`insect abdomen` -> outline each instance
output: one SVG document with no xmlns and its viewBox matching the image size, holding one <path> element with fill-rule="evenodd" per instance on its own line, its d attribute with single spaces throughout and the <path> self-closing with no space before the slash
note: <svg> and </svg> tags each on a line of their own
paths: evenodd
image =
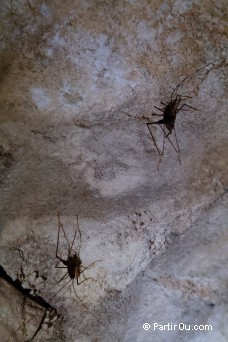
<svg viewBox="0 0 228 342">
<path fill-rule="evenodd" d="M 81 261 L 79 257 L 75 254 L 74 256 L 69 258 L 68 261 L 68 273 L 71 279 L 73 279 L 77 276 L 79 276 L 80 270 Z M 78 271 L 79 269 L 79 273 Z"/>
</svg>

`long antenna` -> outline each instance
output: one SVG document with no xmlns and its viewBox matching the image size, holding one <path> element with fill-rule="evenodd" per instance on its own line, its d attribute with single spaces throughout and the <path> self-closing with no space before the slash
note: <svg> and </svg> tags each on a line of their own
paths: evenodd
<svg viewBox="0 0 228 342">
<path fill-rule="evenodd" d="M 221 58 L 217 60 L 215 60 L 215 61 L 204 64 L 203 66 L 197 69 L 189 75 L 187 76 L 182 80 L 180 82 L 174 89 L 172 93 L 171 98 L 171 100 L 174 94 L 180 86 L 182 84 L 188 79 L 194 75 L 194 74 L 210 65 L 215 65 L 213 64 L 223 59 L 225 58 Z"/>
</svg>

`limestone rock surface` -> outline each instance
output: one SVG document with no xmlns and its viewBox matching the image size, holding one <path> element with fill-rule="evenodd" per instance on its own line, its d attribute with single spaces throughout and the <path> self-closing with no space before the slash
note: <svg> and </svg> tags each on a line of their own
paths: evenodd
<svg viewBox="0 0 228 342">
<path fill-rule="evenodd" d="M 0 264 L 12 281 L 9 285 L 6 280 L 2 279 L 1 301 L 3 309 L 0 318 L 0 334 L 7 341 L 110 341 L 225 341 L 228 337 L 225 322 L 227 311 L 227 232 L 226 228 L 227 150 L 227 60 L 226 1 L 209 1 L 87 0 L 46 1 L 40 0 L 2 0 L 0 4 L 0 177 Z M 83 272 L 88 280 L 77 286 L 71 282 L 59 291 L 69 278 L 65 278 L 60 282 L 67 270 L 57 268 L 56 248 L 58 229 L 58 212 L 65 231 L 59 235 L 59 254 L 65 261 L 77 227 L 77 216 L 81 235 L 77 232 L 73 250 L 78 253 L 84 267 L 94 264 Z M 164 107 L 174 99 L 182 99 L 177 109 L 186 104 L 176 115 L 175 130 L 180 150 L 180 166 L 174 132 L 165 140 L 164 154 L 158 169 L 159 157 L 155 142 L 161 154 L 164 136 L 160 125 L 151 125 L 152 138 L 146 124 L 158 120 L 154 113 L 163 115 Z M 144 322 L 156 323 L 213 324 L 213 331 L 144 331 L 142 326 Z M 50 304 L 50 309 L 29 299 L 29 311 L 24 289 L 31 289 L 30 295 L 38 295 Z M 13 281 L 19 281 L 22 287 L 19 291 L 14 288 Z"/>
</svg>

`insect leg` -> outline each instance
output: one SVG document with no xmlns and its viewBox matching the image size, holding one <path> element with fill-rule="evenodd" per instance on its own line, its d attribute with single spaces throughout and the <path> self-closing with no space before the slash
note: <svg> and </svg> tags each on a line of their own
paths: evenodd
<svg viewBox="0 0 228 342">
<path fill-rule="evenodd" d="M 59 224 L 58 229 L 57 241 L 56 250 L 56 258 L 58 258 L 60 263 L 60 261 L 63 262 L 63 261 L 59 255 L 58 254 L 59 239 L 60 228 L 60 224 Z M 59 222 L 60 223 L 59 214 L 58 212 L 58 216 Z M 59 263 L 57 263 L 56 268 L 58 264 Z"/>
<path fill-rule="evenodd" d="M 103 261 L 104 260 L 98 260 L 94 262 L 93 262 L 87 266 L 86 267 L 82 265 L 81 264 L 81 268 L 83 268 L 83 270 L 79 273 L 81 274 L 85 271 L 89 269 L 95 265 L 95 263 Z M 85 278 L 84 276 L 84 280 L 80 282 L 78 280 L 78 276 L 77 278 L 77 285 L 79 285 L 83 283 L 84 281 L 89 280 L 89 279 L 94 281 L 94 279 L 92 278 Z"/>
<path fill-rule="evenodd" d="M 68 272 L 57 282 L 59 283 L 67 277 L 68 273 Z"/>
<path fill-rule="evenodd" d="M 98 262 L 104 261 L 102 260 L 97 260 L 93 262 L 87 266 L 86 267 L 82 265 L 81 266 L 83 269 L 81 273 L 81 274 L 86 270 L 90 269 L 92 267 Z"/>
<path fill-rule="evenodd" d="M 178 153 L 177 154 L 180 165 L 181 165 L 180 152 L 180 150 L 177 138 L 175 128 L 174 126 L 174 134 L 177 146 L 178 150 Z"/>
<path fill-rule="evenodd" d="M 161 125 L 160 123 L 159 125 L 162 130 L 164 134 L 163 143 L 162 150 L 159 161 L 157 166 L 157 170 L 159 170 L 159 168 L 162 158 L 164 154 L 165 141 L 166 135 L 165 130 Z"/>
<path fill-rule="evenodd" d="M 163 113 L 165 111 L 161 109 L 155 106 L 154 105 L 155 108 Z M 161 115 L 159 114 L 152 114 L 155 115 Z M 162 116 L 164 115 L 162 114 L 161 114 Z"/>
<path fill-rule="evenodd" d="M 173 143 L 169 137 L 170 132 L 169 134 L 168 132 L 168 134 L 166 134 L 165 138 L 167 138 L 170 143 L 175 151 L 178 157 L 179 163 L 181 164 L 180 158 L 179 154 L 180 156 L 179 144 L 178 146 L 177 137 L 176 140 L 178 149 L 177 150 Z M 163 131 L 165 135 L 165 130 L 161 127 L 161 128 Z M 176 133 L 175 136 L 176 138 Z"/>
<path fill-rule="evenodd" d="M 67 266 L 62 266 L 58 266 L 61 261 L 64 265 L 66 264 L 65 263 L 66 261 L 60 258 L 59 259 L 59 260 L 55 266 L 55 268 L 67 268 Z"/>
<path fill-rule="evenodd" d="M 69 282 L 73 279 L 71 279 L 61 287 L 51 298 L 51 300 L 64 288 L 68 283 L 69 285 Z"/>
<path fill-rule="evenodd" d="M 187 107 L 194 110 L 199 111 L 199 109 L 198 109 L 186 104 L 183 104 L 178 110 L 178 112 L 185 107 Z"/>
<path fill-rule="evenodd" d="M 178 151 L 169 137 L 168 136 L 168 140 L 174 149 L 177 155 L 180 165 L 181 165 L 180 155 L 180 151 Z M 176 141 L 177 143 L 177 140 Z M 179 146 L 178 147 L 179 149 Z"/>
<path fill-rule="evenodd" d="M 67 266 L 58 266 L 58 265 L 60 261 L 59 260 L 55 267 L 56 268 L 67 268 Z"/>
<path fill-rule="evenodd" d="M 78 215 L 77 218 L 77 226 L 79 233 L 79 252 L 80 254 L 81 242 L 81 233 L 78 220 Z"/>
<path fill-rule="evenodd" d="M 174 133 L 177 146 L 179 154 L 180 154 L 180 150 L 177 138 L 175 128 L 174 126 Z"/>
<path fill-rule="evenodd" d="M 64 230 L 64 228 L 61 222 L 60 221 L 60 213 L 58 213 L 58 224 L 59 222 L 58 229 L 58 235 L 57 244 L 56 253 L 56 257 L 61 260 L 57 255 L 58 247 L 59 240 L 60 228 L 62 228 L 62 230 L 67 241 L 69 248 L 70 251 L 70 244 L 68 239 Z"/>
<path fill-rule="evenodd" d="M 83 277 L 85 278 L 80 282 L 78 280 L 78 276 L 77 279 L 77 285 L 79 285 L 88 280 L 91 280 L 96 281 L 94 279 L 90 277 L 91 278 L 87 278 Z"/>
<path fill-rule="evenodd" d="M 74 280 L 73 278 L 72 283 L 74 292 L 77 298 L 80 302 L 87 310 L 90 314 L 89 308 L 88 310 L 87 306 L 84 304 L 84 300 L 86 296 L 82 299 L 79 297 L 77 293 L 74 284 L 75 286 Z"/>
<path fill-rule="evenodd" d="M 70 254 L 73 247 L 75 239 L 77 234 L 77 230 L 75 230 L 74 236 L 71 246 L 70 247 L 69 252 Z M 79 227 L 78 218 L 78 216 L 76 216 L 77 220 L 77 228 L 79 231 L 80 237 L 80 241 L 81 239 L 81 235 Z M 80 253 L 80 250 L 79 251 Z"/>
<path fill-rule="evenodd" d="M 153 142 L 159 155 L 161 155 L 161 153 L 158 147 L 155 139 L 149 127 L 151 124 L 154 124 L 152 123 L 147 123 L 147 126 L 151 136 Z"/>
</svg>

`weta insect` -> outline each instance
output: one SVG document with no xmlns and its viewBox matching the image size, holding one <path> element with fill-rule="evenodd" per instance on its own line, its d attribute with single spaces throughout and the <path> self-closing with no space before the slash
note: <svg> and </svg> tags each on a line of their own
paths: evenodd
<svg viewBox="0 0 228 342">
<path fill-rule="evenodd" d="M 71 279 L 59 289 L 52 298 L 56 296 L 66 285 L 72 281 L 72 282 L 75 294 L 76 292 L 74 286 L 74 279 L 76 279 L 77 283 L 77 285 L 79 285 L 86 281 L 90 279 L 93 280 L 92 278 L 88 278 L 84 277 L 82 281 L 79 281 L 80 276 L 87 270 L 94 266 L 94 264 L 100 260 L 93 262 L 87 266 L 83 266 L 80 257 L 81 234 L 78 221 L 78 215 L 77 218 L 77 230 L 76 229 L 74 235 L 71 245 L 68 239 L 63 226 L 60 220 L 60 215 L 58 212 L 58 231 L 56 251 L 56 258 L 59 259 L 58 264 L 54 267 L 59 268 L 64 268 L 68 270 L 65 274 L 59 281 L 60 282 L 66 278 L 68 275 Z M 61 228 L 68 245 L 68 252 L 67 259 L 63 259 L 59 254 L 59 240 L 60 232 Z M 79 234 L 79 241 L 80 243 L 78 252 L 73 252 L 73 248 L 77 233 L 78 230 Z M 59 266 L 60 261 L 65 266 Z"/>
<path fill-rule="evenodd" d="M 63 226 L 60 220 L 60 215 L 58 212 L 58 231 L 56 251 L 56 258 L 59 260 L 55 268 L 64 268 L 68 270 L 63 277 L 58 281 L 60 282 L 68 276 L 70 277 L 70 280 L 59 289 L 54 295 L 51 299 L 53 299 L 66 285 L 72 281 L 74 292 L 77 298 L 84 307 L 88 312 L 90 314 L 94 317 L 97 322 L 107 330 L 110 334 L 114 336 L 117 341 L 120 341 L 114 328 L 113 331 L 109 330 L 102 321 L 100 321 L 98 317 L 94 315 L 94 313 L 90 310 L 88 308 L 83 302 L 77 294 L 74 285 L 75 278 L 78 286 L 79 285 L 86 281 L 90 279 L 95 280 L 91 278 L 87 278 L 84 276 L 84 272 L 94 266 L 94 264 L 103 260 L 97 260 L 91 263 L 87 266 L 83 266 L 80 256 L 81 234 L 78 221 L 78 215 L 77 218 L 77 230 L 75 231 L 73 239 L 71 245 L 68 239 Z M 59 254 L 59 245 L 60 229 L 63 233 L 68 245 L 68 252 L 67 259 L 63 259 Z M 73 248 L 77 233 L 78 230 L 79 234 L 79 252 L 73 252 Z M 79 277 L 80 278 L 83 273 L 83 280 L 80 281 Z M 59 266 L 60 261 L 65 266 Z"/>
<path fill-rule="evenodd" d="M 209 65 L 216 63 L 212 62 L 206 64 L 199 68 L 189 75 L 182 80 L 174 89 L 171 95 L 171 100 L 167 103 L 161 102 L 162 108 L 154 107 L 161 112 L 161 114 L 153 113 L 152 116 L 160 116 L 163 118 L 154 122 L 148 122 L 147 124 L 150 134 L 160 158 L 157 167 L 158 170 L 163 156 L 164 154 L 165 142 L 166 138 L 172 146 L 176 153 L 178 158 L 179 164 L 181 164 L 180 150 L 175 129 L 175 122 L 177 114 L 182 110 L 193 110 L 197 111 L 198 109 L 191 106 L 185 103 L 180 103 L 187 98 L 192 98 L 189 96 L 182 96 L 177 93 L 179 88 L 185 81 L 191 77 L 196 73 Z M 164 135 L 163 138 L 162 150 L 160 151 L 149 125 L 159 125 Z M 170 138 L 171 133 L 174 132 L 176 147 Z"/>
</svg>

